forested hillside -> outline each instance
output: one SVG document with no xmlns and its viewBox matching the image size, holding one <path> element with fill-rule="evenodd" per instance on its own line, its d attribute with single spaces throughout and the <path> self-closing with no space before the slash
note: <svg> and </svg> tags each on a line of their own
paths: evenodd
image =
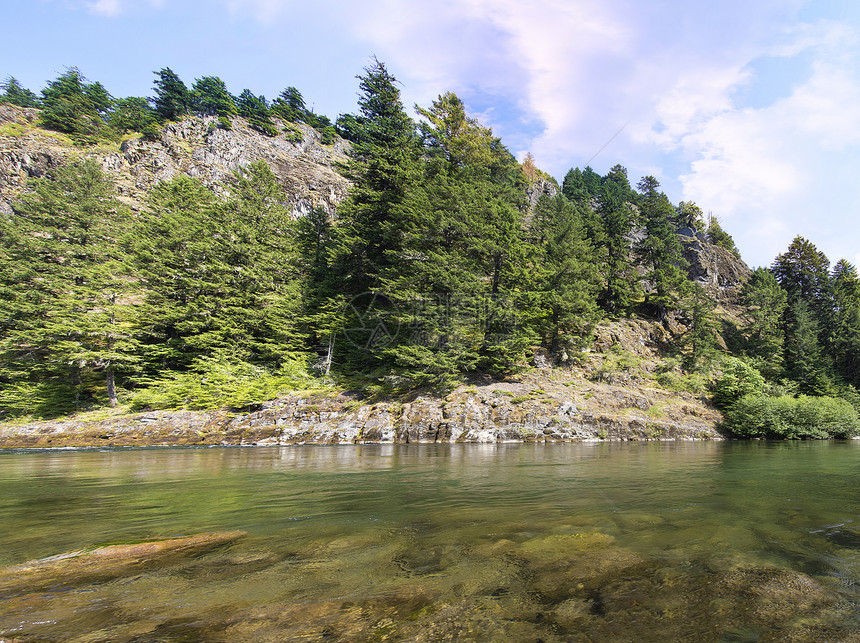
<svg viewBox="0 0 860 643">
<path fill-rule="evenodd" d="M 654 177 L 643 177 L 633 187 L 622 164 L 603 175 L 574 167 L 559 184 L 536 167 L 530 156 L 520 164 L 491 130 L 469 116 L 459 97 L 448 92 L 410 118 L 401 102 L 396 79 L 376 61 L 360 75 L 358 111 L 332 120 L 308 110 L 299 91 L 291 86 L 272 102 L 247 90 L 234 97 L 217 76 L 198 78 L 190 88 L 167 67 L 155 73 L 154 98 L 116 98 L 72 67 L 36 95 L 9 77 L 0 100 L 13 112 L 0 126 L 0 186 L 10 201 L 0 217 L 0 417 L 51 417 L 103 406 L 130 405 L 131 409 L 249 407 L 294 389 L 345 385 L 381 395 L 423 390 L 443 392 L 476 375 L 502 380 L 530 367 L 539 353 L 544 363 L 575 370 L 595 358 L 595 331 L 603 324 L 640 320 L 666 330 L 658 351 L 666 366 L 653 385 L 712 391 L 732 430 L 743 435 L 817 437 L 850 435 L 857 427 L 860 344 L 860 281 L 855 267 L 843 259 L 833 265 L 810 241 L 798 237 L 770 266 L 749 272 L 720 222 L 691 202 L 671 203 Z M 23 146 L 36 140 L 58 149 L 42 158 Z"/>
</svg>

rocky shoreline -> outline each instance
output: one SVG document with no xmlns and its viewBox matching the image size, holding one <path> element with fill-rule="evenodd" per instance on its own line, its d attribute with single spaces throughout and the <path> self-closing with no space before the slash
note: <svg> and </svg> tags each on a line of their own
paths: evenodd
<svg viewBox="0 0 860 643">
<path fill-rule="evenodd" d="M 322 444 L 542 442 L 680 440 L 711 440 L 724 438 L 717 428 L 722 416 L 702 396 L 659 389 L 633 389 L 598 383 L 540 382 L 540 389 L 532 381 L 463 387 L 444 398 L 420 396 L 407 401 L 366 402 L 346 392 L 291 396 L 268 402 L 254 412 L 237 415 L 222 411 L 161 411 L 86 420 L 71 419 L 0 425 L 0 448 L 51 448 L 117 446 L 262 446 Z"/>
</svg>

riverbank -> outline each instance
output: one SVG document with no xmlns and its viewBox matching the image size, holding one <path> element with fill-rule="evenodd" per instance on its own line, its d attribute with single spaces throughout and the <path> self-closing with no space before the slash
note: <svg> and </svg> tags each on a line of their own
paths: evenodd
<svg viewBox="0 0 860 643">
<path fill-rule="evenodd" d="M 417 396 L 411 399 L 373 401 L 346 391 L 287 396 L 266 403 L 257 411 L 241 414 L 218 411 L 165 411 L 111 415 L 97 419 L 72 417 L 59 420 L 0 424 L 0 448 L 44 448 L 105 446 L 206 445 L 260 446 L 310 444 L 542 442 L 723 439 L 717 427 L 723 416 L 709 404 L 707 396 L 644 386 L 624 386 L 535 372 L 512 381 L 492 381 L 462 386 L 445 397 Z"/>
</svg>

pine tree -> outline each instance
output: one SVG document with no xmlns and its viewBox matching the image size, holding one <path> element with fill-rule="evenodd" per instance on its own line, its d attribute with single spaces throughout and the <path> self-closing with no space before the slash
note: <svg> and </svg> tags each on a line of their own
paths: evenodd
<svg viewBox="0 0 860 643">
<path fill-rule="evenodd" d="M 154 132 L 157 119 L 156 111 L 149 105 L 148 99 L 141 97 L 129 97 L 117 99 L 109 116 L 109 127 L 119 134 L 124 134 L 128 132 L 137 132 L 147 135 Z"/>
<path fill-rule="evenodd" d="M 837 262 L 833 269 L 832 278 L 833 301 L 834 305 L 829 344 L 829 352 L 833 357 L 836 370 L 845 381 L 855 387 L 860 386 L 860 280 L 855 266 L 843 259 Z"/>
<path fill-rule="evenodd" d="M 593 249 L 586 239 L 581 213 L 561 194 L 552 199 L 543 195 L 539 200 L 532 224 L 532 229 L 537 252 L 534 262 L 540 290 L 541 334 L 550 351 L 555 353 L 562 349 L 575 349 L 590 343 L 592 329 L 599 317 L 595 296 L 600 284 L 600 277 L 594 259 Z"/>
<path fill-rule="evenodd" d="M 33 108 L 39 107 L 40 103 L 38 97 L 31 91 L 23 87 L 15 77 L 9 75 L 3 83 L 0 83 L 0 89 L 4 90 L 0 98 L 0 104 L 4 103 L 9 104 L 16 105 L 20 107 Z"/>
<path fill-rule="evenodd" d="M 780 285 L 787 293 L 790 304 L 802 298 L 811 306 L 814 313 L 820 317 L 827 306 L 829 286 L 829 261 L 824 253 L 820 251 L 807 239 L 797 236 L 791 243 L 786 252 L 777 256 L 772 265 L 772 270 Z"/>
<path fill-rule="evenodd" d="M 697 283 L 690 286 L 683 306 L 685 313 L 687 329 L 680 343 L 687 351 L 685 360 L 688 368 L 693 368 L 715 353 L 718 343 L 718 325 L 713 313 L 716 303 L 710 295 Z"/>
<path fill-rule="evenodd" d="M 229 92 L 223 80 L 215 76 L 205 76 L 195 80 L 190 93 L 191 103 L 191 109 L 202 116 L 216 116 L 228 118 L 238 113 L 235 101 Z"/>
<path fill-rule="evenodd" d="M 303 98 L 299 90 L 294 87 L 290 86 L 283 91 L 273 102 L 272 107 L 273 112 L 284 120 L 290 122 L 306 122 L 308 111 Z"/>
<path fill-rule="evenodd" d="M 782 319 L 787 306 L 787 296 L 771 271 L 765 268 L 756 268 L 742 288 L 741 296 L 749 320 L 744 329 L 747 338 L 743 353 L 753 359 L 756 367 L 767 377 L 776 378 L 782 374 L 785 336 Z"/>
<path fill-rule="evenodd" d="M 603 188 L 597 200 L 596 208 L 599 224 L 591 235 L 598 252 L 600 270 L 603 276 L 603 287 L 598 296 L 599 305 L 611 315 L 627 314 L 640 295 L 640 291 L 629 240 L 629 236 L 636 222 L 636 216 L 631 203 L 635 196 L 629 185 L 626 169 L 619 165 L 615 165 L 603 180 Z"/>
<path fill-rule="evenodd" d="M 55 80 L 50 82 L 42 91 L 40 119 L 44 127 L 69 134 L 74 138 L 83 142 L 95 142 L 107 132 L 106 120 L 113 101 L 111 97 L 100 83 L 89 83 L 77 68 L 72 67 Z"/>
<path fill-rule="evenodd" d="M 255 96 L 249 89 L 245 89 L 236 100 L 236 104 L 239 115 L 246 119 L 252 128 L 267 136 L 276 136 L 278 131 L 271 119 L 268 104 L 264 96 Z"/>
<path fill-rule="evenodd" d="M 163 121 L 174 121 L 180 119 L 188 114 L 191 106 L 191 95 L 187 87 L 177 74 L 167 67 L 153 73 L 158 77 L 153 83 L 156 94 L 153 100 L 156 112 Z"/>
<path fill-rule="evenodd" d="M 819 340 L 819 324 L 807 300 L 799 297 L 789 308 L 789 322 L 786 340 L 786 355 L 787 371 L 790 378 L 796 382 L 800 393 L 811 395 L 827 395 L 831 393 L 832 385 L 828 375 L 828 365 Z"/>
<path fill-rule="evenodd" d="M 659 320 L 663 320 L 669 311 L 676 308 L 687 291 L 689 283 L 686 276 L 687 263 L 683 256 L 683 250 L 672 222 L 674 211 L 665 194 L 658 191 L 660 184 L 653 176 L 643 177 L 637 186 L 640 194 L 639 204 L 641 215 L 644 221 L 646 234 L 638 249 L 643 263 L 649 268 L 644 278 L 651 286 L 646 296 L 646 303 L 653 308 Z"/>
<path fill-rule="evenodd" d="M 243 169 L 228 182 L 229 197 L 221 203 L 199 181 L 183 176 L 158 185 L 151 193 L 149 211 L 141 217 L 136 251 L 138 269 L 147 296 L 140 323 L 150 375 L 166 369 L 185 371 L 204 358 L 225 354 L 229 359 L 263 365 L 276 365 L 283 359 L 304 348 L 304 339 L 299 329 L 300 302 L 292 223 L 284 204 L 287 198 L 268 166 L 263 161 Z"/>
<path fill-rule="evenodd" d="M 37 413 L 48 414 L 76 409 L 104 395 L 110 405 L 116 406 L 115 376 L 133 367 L 137 360 L 132 324 L 133 309 L 132 286 L 125 263 L 123 232 L 129 217 L 114 195 L 113 186 L 93 160 L 85 160 L 62 166 L 48 177 L 35 181 L 34 192 L 15 205 L 15 213 L 2 224 L 7 266 L 3 285 L 6 326 L 2 342 L 3 378 L 52 392 L 33 404 Z M 104 381 L 104 394 L 96 380 Z"/>
<path fill-rule="evenodd" d="M 351 295 L 380 290 L 382 273 L 389 268 L 401 245 L 401 205 L 415 184 L 420 153 L 415 125 L 404 111 L 396 78 L 390 74 L 382 62 L 375 60 L 362 77 L 358 76 L 361 93 L 359 101 L 360 115 L 356 122 L 361 128 L 350 150 L 350 160 L 343 173 L 354 183 L 350 194 L 338 209 L 340 241 L 338 250 L 337 264 L 344 277 L 344 291 Z"/>
</svg>

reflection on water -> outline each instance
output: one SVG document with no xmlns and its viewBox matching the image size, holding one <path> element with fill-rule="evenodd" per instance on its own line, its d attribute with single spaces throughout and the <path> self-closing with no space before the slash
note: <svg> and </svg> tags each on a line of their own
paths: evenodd
<svg viewBox="0 0 860 643">
<path fill-rule="evenodd" d="M 249 535 L 236 544 L 133 574 L 78 583 L 58 582 L 52 590 L 0 596 L 0 636 L 32 640 L 126 641 L 141 640 L 470 640 L 808 640 L 860 636 L 855 601 L 860 599 L 860 444 L 835 442 L 781 443 L 606 443 L 535 445 L 378 445 L 311 447 L 159 449 L 1 453 L 0 463 L 0 566 L 102 543 L 204 532 L 243 530 Z"/>
</svg>

